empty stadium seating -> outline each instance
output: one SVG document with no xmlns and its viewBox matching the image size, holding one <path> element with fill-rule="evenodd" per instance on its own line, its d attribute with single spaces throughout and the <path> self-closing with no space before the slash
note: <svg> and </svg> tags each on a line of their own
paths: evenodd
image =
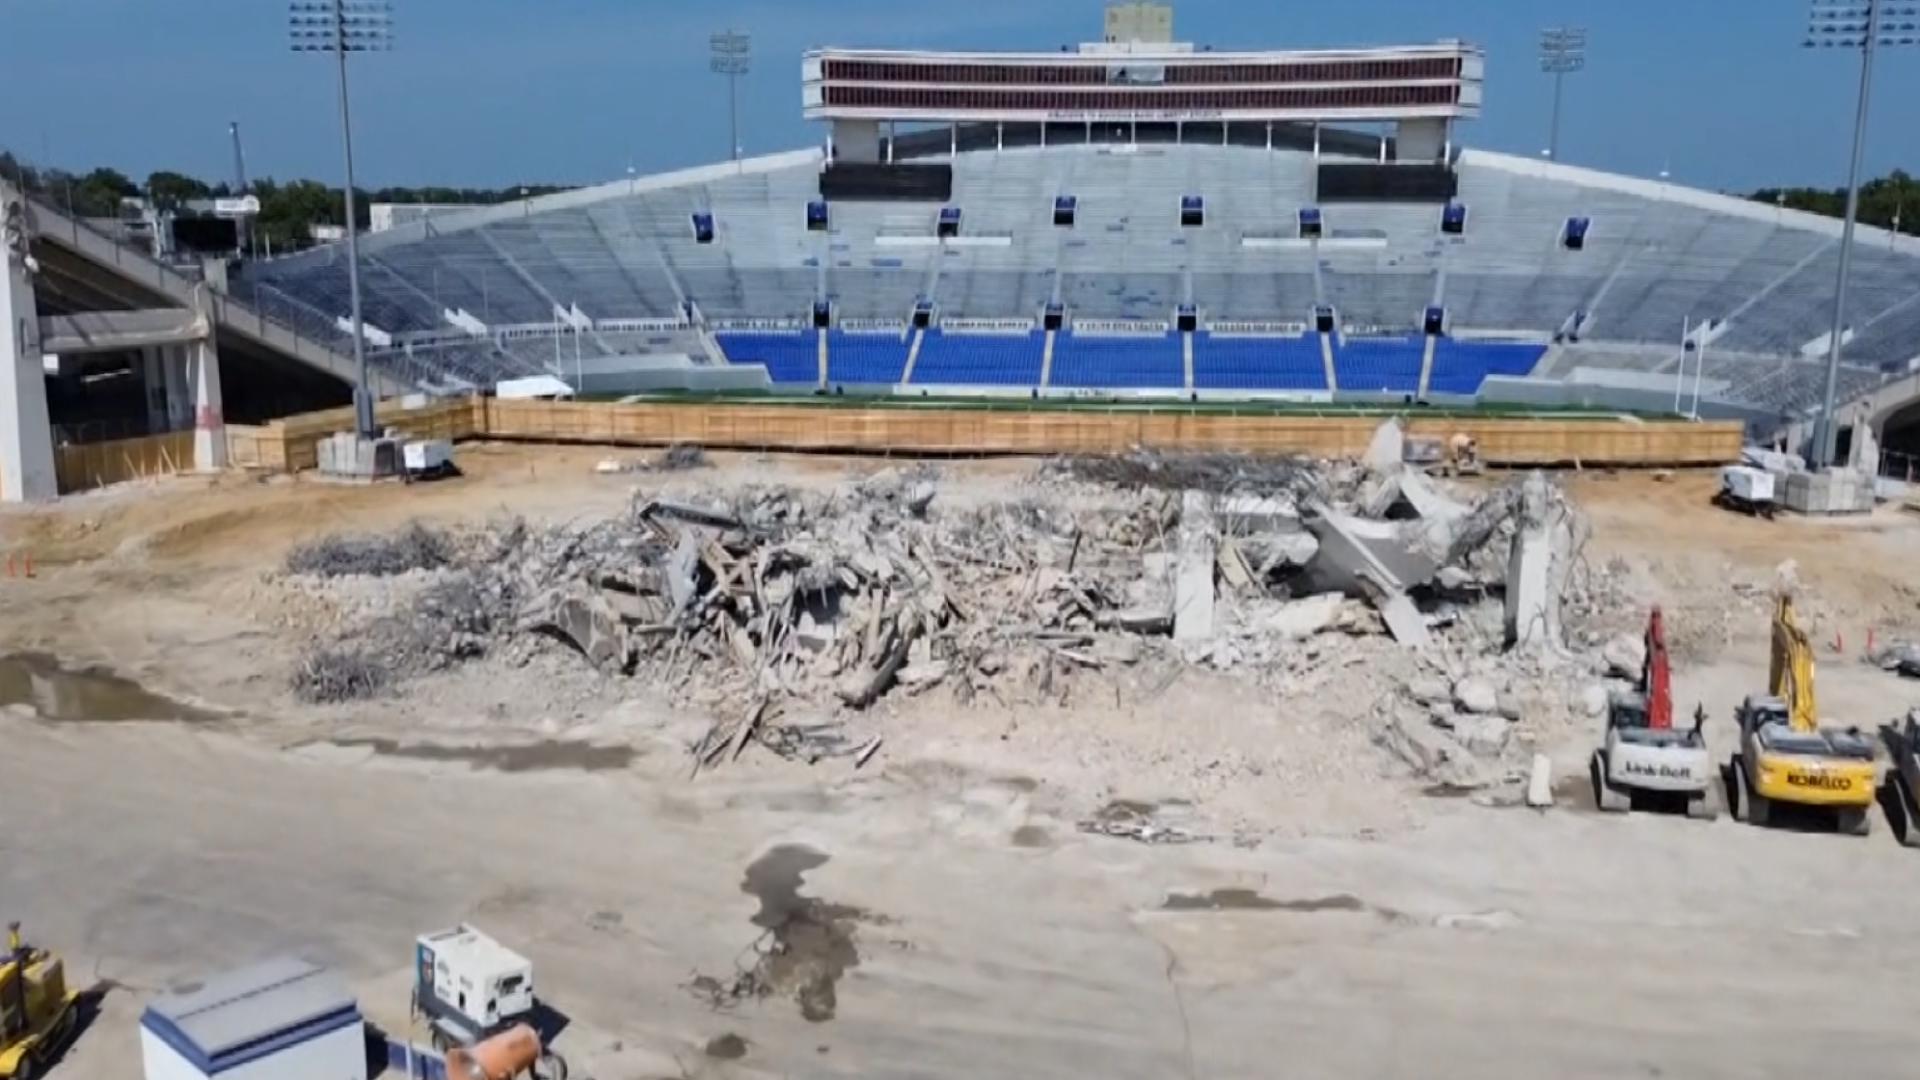
<svg viewBox="0 0 1920 1080">
<path fill-rule="evenodd" d="M 908 345 L 898 333 L 876 334 L 851 334 L 835 332 L 829 335 L 829 380 L 834 383 L 879 384 L 893 385 L 902 381 L 908 354 Z"/>
<path fill-rule="evenodd" d="M 1417 392 L 1425 342 L 1418 338 L 1349 338 L 1336 350 L 1334 360 L 1337 383 L 1342 390 L 1354 392 L 1411 394 Z"/>
<path fill-rule="evenodd" d="M 1319 337 L 1315 334 L 1292 338 L 1250 337 L 1224 337 L 1204 332 L 1195 335 L 1194 352 L 1195 389 L 1202 390 L 1288 391 L 1326 391 L 1327 387 Z"/>
<path fill-rule="evenodd" d="M 705 171 L 687 182 L 619 184 L 474 214 L 435 218 L 431 228 L 363 243 L 367 321 L 394 335 L 448 330 L 447 311 L 461 311 L 491 328 L 552 322 L 556 305 L 595 320 L 696 314 L 714 322 L 804 317 L 826 299 L 839 319 L 907 319 L 923 297 L 942 318 L 1032 318 L 1053 301 L 1074 321 L 1167 319 L 1191 303 L 1202 323 L 1303 321 L 1317 304 L 1336 308 L 1348 335 L 1334 356 L 1340 391 L 1407 393 L 1417 390 L 1423 309 L 1443 305 L 1455 330 L 1548 336 L 1585 311 L 1582 341 L 1671 349 L 1686 322 L 1724 320 L 1716 364 L 1748 363 L 1771 376 L 1728 380 L 1729 391 L 1785 408 L 1806 397 L 1800 353 L 1828 329 L 1838 250 L 1830 224 L 1773 208 L 1470 151 L 1458 161 L 1459 202 L 1472 208 L 1470 228 L 1448 236 L 1432 204 L 1326 205 L 1318 244 L 1299 240 L 1299 211 L 1317 204 L 1312 154 L 1247 146 L 1095 146 L 968 150 L 953 159 L 952 205 L 964 214 L 957 238 L 936 237 L 939 205 L 834 202 L 827 231 L 808 231 L 803 208 L 818 195 L 818 155 Z M 1866 242 L 1855 259 L 1843 385 L 1864 385 L 1920 355 L 1920 257 Z M 1194 385 L 1199 390 L 1325 390 L 1316 339 L 1195 336 Z M 1179 391 L 1185 386 L 1178 339 L 1109 338 L 1062 333 L 1050 382 L 1060 388 Z M 247 266 L 233 288 L 317 335 L 337 335 L 348 292 L 341 254 L 329 248 Z M 1043 337 L 1009 338 L 930 332 L 910 381 L 921 384 L 1038 386 Z M 1442 339 L 1430 385 L 1438 393 L 1473 393 L 1487 375 L 1531 372 L 1539 348 Z M 884 384 L 905 378 L 905 341 L 837 332 L 831 342 L 833 381 Z M 478 382 L 544 362 L 531 342 L 416 352 L 407 361 Z M 818 373 L 812 334 L 721 334 L 729 357 L 766 360 L 780 382 L 814 383 Z M 1570 217 L 1592 222 L 1581 251 L 1568 250 L 1560 239 Z M 1181 198 L 1204 197 L 1204 225 L 1181 227 Z M 1071 225 L 1054 224 L 1057 197 L 1073 197 Z M 711 215 L 712 243 L 698 242 L 692 215 Z M 581 345 L 600 353 L 614 347 L 592 334 Z"/>
<path fill-rule="evenodd" d="M 925 336 L 912 378 L 914 384 L 928 385 L 1036 387 L 1041 381 L 1045 336 L 1038 333 L 1012 336 L 994 335 L 954 335 L 931 329 Z"/>
<path fill-rule="evenodd" d="M 1438 338 L 1435 343 L 1435 351 L 1429 389 L 1432 393 L 1469 395 L 1478 393 L 1484 380 L 1491 375 L 1522 377 L 1530 374 L 1545 352 L 1544 346 L 1518 343 L 1461 341 L 1450 338 Z"/>
<path fill-rule="evenodd" d="M 1069 334 L 1057 338 L 1050 385 L 1063 388 L 1130 390 L 1155 389 L 1179 391 L 1184 387 L 1184 364 L 1179 339 L 1172 335 L 1153 337 L 1110 337 Z"/>
<path fill-rule="evenodd" d="M 763 364 L 767 369 L 771 380 L 777 384 L 818 384 L 818 335 L 809 331 L 783 332 L 740 332 L 720 333 L 715 336 L 731 362 Z"/>
</svg>

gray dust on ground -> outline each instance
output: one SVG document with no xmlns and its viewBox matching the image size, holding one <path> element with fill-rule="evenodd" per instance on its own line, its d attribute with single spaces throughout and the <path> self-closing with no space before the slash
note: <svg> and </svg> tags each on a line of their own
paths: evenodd
<svg viewBox="0 0 1920 1080">
<path fill-rule="evenodd" d="M 59 722 L 120 722 L 141 721 L 204 723 L 222 719 L 219 715 L 152 692 L 134 680 L 99 667 L 68 667 L 52 656 L 35 652 L 0 656 L 0 707 L 20 705 L 31 707 L 41 719 Z"/>
</svg>

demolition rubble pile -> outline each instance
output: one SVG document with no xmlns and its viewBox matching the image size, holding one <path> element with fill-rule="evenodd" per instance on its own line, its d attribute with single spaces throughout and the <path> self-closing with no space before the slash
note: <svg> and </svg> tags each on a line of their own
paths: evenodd
<svg viewBox="0 0 1920 1080">
<path fill-rule="evenodd" d="M 1397 460 L 1366 465 L 1223 456 L 1136 455 L 1056 461 L 1009 502 L 944 504 L 934 470 L 887 471 L 827 495 L 768 486 L 642 499 L 612 520 L 537 529 L 517 522 L 450 536 L 412 529 L 398 537 L 335 540 L 295 553 L 288 570 L 309 580 L 403 572 L 430 576 L 398 610 L 322 637 L 296 674 L 295 690 L 310 701 L 350 700 L 479 656 L 525 657 L 537 641 L 559 641 L 605 675 L 633 678 L 670 697 L 753 718 L 784 700 L 862 710 L 894 695 L 942 692 L 1004 704 L 1069 700 L 1076 680 L 1136 673 L 1194 663 L 1253 676 L 1325 662 L 1323 652 L 1363 638 L 1401 658 L 1385 723 L 1395 748 L 1422 771 L 1453 783 L 1474 780 L 1452 762 L 1506 742 L 1458 718 L 1512 713 L 1510 667 L 1540 674 L 1563 665 L 1566 620 L 1578 617 L 1585 594 L 1571 581 L 1585 527 L 1553 486 L 1539 476 L 1465 500 Z"/>
</svg>

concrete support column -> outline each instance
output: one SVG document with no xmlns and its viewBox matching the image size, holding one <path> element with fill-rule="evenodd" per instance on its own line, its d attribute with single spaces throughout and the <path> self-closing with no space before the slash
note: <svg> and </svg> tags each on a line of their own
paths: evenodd
<svg viewBox="0 0 1920 1080">
<path fill-rule="evenodd" d="M 184 347 L 187 364 L 187 379 L 192 395 L 194 426 L 194 467 L 196 471 L 206 472 L 224 469 L 227 463 L 227 450 L 218 349 L 211 335 L 206 339 Z"/>
<path fill-rule="evenodd" d="M 1418 118 L 1398 121 L 1396 135 L 1398 160 L 1412 162 L 1431 162 L 1445 160 L 1450 134 L 1448 121 L 1437 118 Z"/>
<path fill-rule="evenodd" d="M 870 120 L 835 120 L 829 127 L 830 156 L 848 163 L 877 163 L 880 159 L 881 132 L 879 122 Z M 889 161 L 892 149 L 889 144 Z"/>
<path fill-rule="evenodd" d="M 44 362 L 39 341 L 39 318 L 32 284 L 23 267 L 0 245 L 0 369 L 0 438 L 0 499 L 10 502 L 45 501 L 59 495 L 46 390 Z M 5 221 L 4 208 L 0 208 L 0 221 Z"/>
<path fill-rule="evenodd" d="M 163 379 L 161 349 L 154 347 L 145 347 L 140 350 L 142 363 L 142 383 L 147 415 L 147 433 L 158 434 L 167 430 L 168 424 L 165 389 Z"/>
<path fill-rule="evenodd" d="M 187 373 L 187 347 L 170 345 L 160 347 L 167 431 L 186 430 L 192 423 L 192 395 Z"/>
</svg>

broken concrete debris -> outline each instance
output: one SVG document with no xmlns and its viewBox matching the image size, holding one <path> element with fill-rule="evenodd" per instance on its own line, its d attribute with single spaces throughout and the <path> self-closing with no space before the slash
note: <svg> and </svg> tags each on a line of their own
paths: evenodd
<svg viewBox="0 0 1920 1080">
<path fill-rule="evenodd" d="M 1405 454 L 1405 432 L 1398 418 L 1390 418 L 1377 427 L 1362 458 L 1362 463 L 1375 472 L 1385 472 L 1396 469 L 1402 464 Z"/>
<path fill-rule="evenodd" d="M 1551 758 L 1544 754 L 1535 754 L 1531 760 L 1526 797 L 1526 803 L 1530 808 L 1545 809 L 1552 806 L 1554 799 L 1552 790 L 1551 767 Z"/>
<path fill-rule="evenodd" d="M 1498 710 L 1498 691 L 1489 680 L 1476 676 L 1469 676 L 1459 680 L 1454 684 L 1452 694 L 1454 703 L 1467 713 L 1484 715 L 1495 714 Z"/>
<path fill-rule="evenodd" d="M 1175 586 L 1174 639 L 1178 642 L 1204 641 L 1213 638 L 1214 626 L 1215 524 L 1209 499 L 1203 492 L 1189 491 L 1183 496 L 1179 534 L 1179 556 Z"/>
<path fill-rule="evenodd" d="M 1544 477 L 1476 493 L 1439 483 L 1397 461 L 1373 473 L 1357 465 L 1217 455 L 1062 459 L 1043 469 L 1033 490 L 1000 502 L 942 498 L 938 472 L 925 466 L 891 469 L 830 490 L 707 487 L 690 475 L 659 482 L 618 515 L 543 527 L 511 521 L 453 534 L 415 528 L 394 537 L 321 541 L 288 563 L 311 592 L 355 576 L 397 574 L 415 590 L 370 625 L 351 624 L 316 642 L 299 684 L 319 701 L 372 696 L 416 676 L 485 655 L 524 656 L 556 640 L 601 674 L 730 718 L 689 749 L 697 772 L 756 744 L 798 761 L 857 755 L 876 748 L 871 730 L 850 742 L 833 718 L 924 694 L 1005 704 L 1067 702 L 1079 689 L 1119 701 L 1124 687 L 1158 694 L 1187 663 L 1297 688 L 1304 672 L 1368 663 L 1391 635 L 1403 660 L 1367 694 L 1398 698 L 1399 679 L 1420 673 L 1405 692 L 1418 706 L 1395 714 L 1384 741 L 1433 783 L 1471 788 L 1506 774 L 1491 765 L 1524 739 L 1530 710 L 1580 708 L 1577 692 L 1559 684 L 1553 650 L 1503 658 L 1503 591 L 1557 609 L 1539 590 L 1574 590 L 1570 570 L 1585 526 Z M 1544 527 L 1545 574 L 1516 583 L 1508 569 Z M 1583 591 L 1569 607 L 1578 623 L 1590 602 Z"/>
<path fill-rule="evenodd" d="M 1416 774 L 1445 787 L 1458 790 L 1473 790 L 1488 786 L 1494 779 L 1468 749 L 1447 732 L 1434 724 L 1428 713 L 1396 709 L 1382 731 L 1381 740 L 1388 750 L 1400 757 Z"/>
</svg>

